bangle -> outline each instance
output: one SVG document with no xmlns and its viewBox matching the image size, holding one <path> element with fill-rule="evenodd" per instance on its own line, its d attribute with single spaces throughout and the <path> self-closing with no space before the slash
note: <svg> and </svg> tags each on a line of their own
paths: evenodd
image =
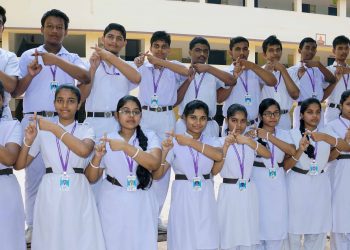
<svg viewBox="0 0 350 250">
<path fill-rule="evenodd" d="M 203 142 L 201 153 L 203 154 L 205 148 L 205 144 Z"/>
<path fill-rule="evenodd" d="M 66 131 L 63 133 L 62 134 L 59 139 L 60 139 L 61 142 L 62 140 L 64 136 L 64 135 L 68 133 L 68 131 Z"/>
<path fill-rule="evenodd" d="M 266 139 L 268 142 L 269 140 L 269 132 L 267 132 Z"/>
<path fill-rule="evenodd" d="M 338 138 L 334 138 L 336 139 L 336 142 L 334 146 L 336 148 L 338 145 Z"/>
<path fill-rule="evenodd" d="M 260 143 L 256 142 L 256 146 L 255 151 L 257 151 L 259 146 L 259 144 Z"/>
<path fill-rule="evenodd" d="M 89 162 L 91 166 L 92 167 L 96 169 L 99 169 L 101 167 L 93 165 L 91 159 L 90 162 Z"/>
<path fill-rule="evenodd" d="M 335 150 L 340 154 L 343 152 L 339 151 L 336 147 Z"/>
<path fill-rule="evenodd" d="M 292 158 L 292 159 L 297 162 L 300 160 L 296 159 L 293 155 Z"/>
<path fill-rule="evenodd" d="M 138 147 L 137 150 L 135 154 L 130 158 L 135 159 L 139 153 L 140 149 Z"/>
<path fill-rule="evenodd" d="M 161 162 L 161 166 L 165 166 L 167 162 L 166 161 L 162 163 Z"/>
<path fill-rule="evenodd" d="M 23 139 L 23 142 L 24 146 L 30 148 L 32 146 L 27 144 L 26 144 L 25 140 L 25 136 Z"/>
</svg>

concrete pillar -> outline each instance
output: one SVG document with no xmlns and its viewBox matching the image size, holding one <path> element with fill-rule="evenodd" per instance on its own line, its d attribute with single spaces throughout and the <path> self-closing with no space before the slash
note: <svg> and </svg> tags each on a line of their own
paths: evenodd
<svg viewBox="0 0 350 250">
<path fill-rule="evenodd" d="M 294 11 L 298 12 L 302 12 L 302 0 L 295 0 L 293 1 L 294 5 Z"/>
<path fill-rule="evenodd" d="M 341 17 L 346 17 L 347 15 L 347 1 L 345 0 L 337 0 L 337 15 Z"/>
</svg>

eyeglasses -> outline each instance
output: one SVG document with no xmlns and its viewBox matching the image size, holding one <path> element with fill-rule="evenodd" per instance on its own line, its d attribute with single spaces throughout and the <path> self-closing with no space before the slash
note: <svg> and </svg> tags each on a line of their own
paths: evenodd
<svg viewBox="0 0 350 250">
<path fill-rule="evenodd" d="M 267 112 L 263 113 L 263 116 L 272 118 L 272 116 L 277 117 L 279 117 L 281 115 L 280 111 L 277 111 L 273 112 Z"/>
<path fill-rule="evenodd" d="M 139 116 L 141 113 L 141 111 L 137 110 L 119 110 L 121 111 L 117 111 L 121 114 L 131 116 Z"/>
<path fill-rule="evenodd" d="M 62 31 L 64 28 L 65 27 L 60 25 L 56 26 L 51 24 L 48 24 L 44 27 L 47 29 L 52 31 L 52 30 L 56 29 L 58 31 Z"/>
</svg>

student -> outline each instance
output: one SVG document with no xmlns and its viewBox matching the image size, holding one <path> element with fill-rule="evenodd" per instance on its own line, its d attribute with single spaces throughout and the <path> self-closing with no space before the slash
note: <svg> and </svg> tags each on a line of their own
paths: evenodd
<svg viewBox="0 0 350 250">
<path fill-rule="evenodd" d="M 224 158 L 220 163 L 216 164 L 212 170 L 213 176 L 219 173 L 223 178 L 223 182 L 220 186 L 217 202 L 218 204 L 218 209 L 220 233 L 220 249 L 225 250 L 241 250 L 239 249 L 254 250 L 260 244 L 259 229 L 258 194 L 254 182 L 250 179 L 253 167 L 254 160 L 257 154 L 266 158 L 270 158 L 270 152 L 263 146 L 249 137 L 244 135 L 247 125 L 247 110 L 243 105 L 237 104 L 232 104 L 227 110 L 227 125 L 226 136 L 221 138 L 221 143 L 223 147 Z"/>
<path fill-rule="evenodd" d="M 2 114 L 4 105 L 5 91 L 2 83 L 0 80 L 0 159 L 0 202 L 1 206 L 0 219 L 0 236 L 1 248 L 8 250 L 25 250 L 26 248 L 24 230 L 24 220 L 25 222 L 24 210 L 20 188 L 20 187 L 14 174 L 12 166 L 14 165 L 19 153 L 22 140 L 22 130 L 19 122 L 15 120 L 11 121 L 2 118 Z"/>
<path fill-rule="evenodd" d="M 227 88 L 221 88 L 218 92 L 218 102 L 221 103 L 225 101 L 223 108 L 223 114 L 226 118 L 228 107 L 234 103 L 238 103 L 246 107 L 248 114 L 248 127 L 256 123 L 258 116 L 258 108 L 261 96 L 261 89 L 263 82 L 269 86 L 273 86 L 278 82 L 272 73 L 264 69 L 252 62 L 247 61 L 249 54 L 249 42 L 246 38 L 238 36 L 230 39 L 229 49 L 229 53 L 232 58 L 233 63 L 229 67 L 227 70 L 235 78 L 238 83 Z M 224 122 L 222 131 L 225 132 L 227 122 Z"/>
<path fill-rule="evenodd" d="M 299 122 L 300 106 L 303 101 L 308 98 L 315 98 L 319 100 L 319 101 L 323 100 L 324 94 L 324 90 L 322 89 L 326 87 L 326 82 L 334 84 L 336 80 L 334 75 L 324 66 L 318 61 L 313 60 L 316 54 L 317 50 L 317 43 L 313 38 L 307 37 L 300 42 L 298 51 L 301 56 L 301 61 L 297 64 L 289 68 L 288 71 L 293 81 L 296 83 L 300 90 L 300 93 L 298 101 L 298 106 L 294 109 L 293 118 L 293 128 L 299 128 Z M 324 126 L 323 116 L 323 112 L 322 110 L 321 118 L 319 126 L 322 127 Z"/>
<path fill-rule="evenodd" d="M 54 106 L 58 115 L 57 123 L 42 118 L 34 114 L 34 119 L 26 129 L 22 148 L 15 166 L 17 170 L 27 167 L 34 158 L 41 152 L 46 168 L 46 172 L 39 187 L 34 209 L 33 238 L 31 246 L 32 250 L 49 249 L 79 249 L 104 250 L 105 246 L 100 222 L 93 194 L 84 173 L 84 169 L 88 162 L 87 158 L 93 150 L 94 144 L 94 134 L 92 129 L 85 125 L 77 124 L 74 117 L 80 106 L 80 94 L 79 89 L 71 85 L 60 85 L 55 92 Z"/>
<path fill-rule="evenodd" d="M 57 121 L 57 114 L 53 105 L 54 101 L 55 90 L 59 85 L 68 83 L 74 85 L 76 79 L 82 82 L 89 82 L 90 78 L 87 70 L 86 70 L 83 62 L 77 54 L 69 53 L 62 45 L 63 40 L 67 34 L 68 30 L 69 19 L 66 14 L 58 10 L 54 9 L 45 13 L 41 20 L 41 30 L 44 40 L 44 44 L 34 49 L 30 49 L 22 54 L 19 65 L 21 78 L 15 90 L 12 95 L 18 97 L 25 93 L 23 100 L 23 119 L 21 123 L 24 130 L 29 124 L 29 117 L 32 117 L 35 111 L 39 115 L 51 121 Z M 37 191 L 42 177 L 45 173 L 45 167 L 41 156 L 40 155 L 33 160 L 30 167 L 26 168 L 25 183 L 25 198 L 26 220 L 28 227 L 26 234 L 26 240 L 30 243 L 33 221 L 33 209 Z"/>
<path fill-rule="evenodd" d="M 343 92 L 350 89 L 349 82 L 350 74 L 349 76 L 350 70 L 346 62 L 349 52 L 350 40 L 345 36 L 342 35 L 337 37 L 333 40 L 333 53 L 335 57 L 334 64 L 327 67 L 336 77 L 336 84 L 330 84 L 324 91 L 324 99 L 326 100 L 325 121 L 326 124 L 338 118 L 340 113 L 339 106 L 340 97 Z"/>
<path fill-rule="evenodd" d="M 262 45 L 263 50 L 263 54 L 267 62 L 263 67 L 265 69 L 273 73 L 278 83 L 274 86 L 269 86 L 265 84 L 262 89 L 262 100 L 268 98 L 272 98 L 278 102 L 281 108 L 280 113 L 279 122 L 277 126 L 280 128 L 288 130 L 291 129 L 291 120 L 289 112 L 293 105 L 293 100 L 297 100 L 299 96 L 299 90 L 295 83 L 294 83 L 284 65 L 280 63 L 280 61 L 282 54 L 282 44 L 280 40 L 275 36 L 270 36 L 266 39 L 265 39 Z"/>
<path fill-rule="evenodd" d="M 141 105 L 137 98 L 132 96 L 125 96 L 119 100 L 115 115 L 120 125 L 120 129 L 116 128 L 103 139 L 103 143 L 97 146 L 95 150 L 95 154 L 87 168 L 86 173 L 88 179 L 92 182 L 96 181 L 101 175 L 104 169 L 106 170 L 107 178 L 103 180 L 99 196 L 98 206 L 106 247 L 108 249 L 114 249 L 137 250 L 142 249 L 157 250 L 157 229 L 158 207 L 156 196 L 151 188 L 152 182 L 152 171 L 159 169 L 161 153 L 159 140 L 155 132 L 143 132 L 140 126 L 141 116 L 142 112 Z"/>
<path fill-rule="evenodd" d="M 347 194 L 349 187 L 349 179 L 350 173 L 349 168 L 350 160 L 350 155 L 348 150 L 341 151 L 339 150 L 332 150 L 330 160 L 337 159 L 330 167 L 330 173 L 332 189 L 332 200 L 333 222 L 331 233 L 331 249 L 350 249 L 350 217 L 349 219 L 350 200 Z M 340 117 L 327 125 L 337 137 L 342 138 L 348 143 L 350 142 L 350 90 L 343 92 L 340 99 Z"/>
<path fill-rule="evenodd" d="M 296 151 L 291 139 L 289 129 L 288 131 L 278 128 L 280 117 L 282 116 L 280 107 L 277 101 L 271 98 L 267 98 L 262 101 L 259 106 L 259 120 L 260 118 L 259 128 L 251 131 L 257 137 L 259 142 L 270 150 L 271 154 L 270 158 L 266 159 L 258 156 L 254 162 L 251 180 L 255 183 L 258 191 L 259 201 L 260 235 L 261 243 L 260 250 L 279 250 L 283 249 L 283 242 L 287 239 L 288 227 L 288 204 L 286 184 L 286 177 L 283 165 L 283 161 L 286 154 L 290 156 L 295 154 Z"/>
<path fill-rule="evenodd" d="M 204 37 L 194 37 L 189 44 L 189 52 L 191 59 L 192 71 L 191 75 L 178 90 L 178 97 L 177 104 L 179 104 L 179 116 L 183 115 L 184 108 L 189 101 L 196 100 L 200 100 L 206 103 L 209 107 L 208 123 L 203 133 L 212 136 L 219 136 L 219 127 L 214 118 L 216 114 L 217 100 L 217 92 L 220 88 L 224 88 L 225 84 L 230 85 L 234 85 L 236 81 L 231 74 L 227 73 L 207 64 L 208 56 L 209 58 L 210 47 L 209 43 Z M 183 119 L 179 119 L 176 124 L 176 133 L 180 134 L 186 131 L 186 125 Z"/>
<path fill-rule="evenodd" d="M 296 129 L 291 130 L 291 135 L 294 145 L 298 148 L 295 154 L 290 158 L 286 159 L 284 166 L 286 170 L 291 169 L 287 175 L 287 186 L 289 209 L 289 246 L 290 250 L 301 249 L 301 238 L 304 234 L 304 250 L 319 250 L 325 248 L 326 238 L 327 232 L 330 232 L 332 223 L 331 198 L 331 186 L 328 174 L 323 173 L 326 171 L 325 167 L 329 159 L 331 147 L 334 147 L 341 151 L 345 149 L 347 143 L 340 138 L 335 138 L 329 129 L 324 128 L 318 129 L 321 118 L 321 105 L 318 99 L 314 98 L 310 98 L 303 101 L 300 106 L 300 127 Z"/>
<path fill-rule="evenodd" d="M 3 84 L 4 90 L 5 90 L 4 95 L 3 106 L 2 119 L 12 120 L 12 116 L 11 111 L 9 107 L 9 102 L 11 98 L 11 93 L 16 89 L 19 73 L 19 66 L 17 56 L 13 53 L 0 48 L 0 80 Z M 0 39 L 5 28 L 6 18 L 6 10 L 0 5 Z"/>
<path fill-rule="evenodd" d="M 155 172 L 154 177 L 159 179 L 171 166 L 175 173 L 175 180 L 172 187 L 172 195 L 168 227 L 168 250 L 175 250 L 182 249 L 191 250 L 206 249 L 211 250 L 218 249 L 219 245 L 219 238 L 217 214 L 217 210 L 212 179 L 210 174 L 213 167 L 218 162 L 222 160 L 222 151 L 219 147 L 219 143 L 215 138 L 207 136 L 203 132 L 207 124 L 207 120 L 209 112 L 208 106 L 203 102 L 199 100 L 194 100 L 187 103 L 183 111 L 183 118 L 186 125 L 186 134 L 178 134 L 170 133 L 168 138 L 162 142 L 162 146 L 163 150 L 161 167 Z"/>
</svg>

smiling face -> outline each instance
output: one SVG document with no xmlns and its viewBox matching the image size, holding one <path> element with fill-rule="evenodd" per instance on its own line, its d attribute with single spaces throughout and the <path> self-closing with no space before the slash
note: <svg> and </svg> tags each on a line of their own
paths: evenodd
<svg viewBox="0 0 350 250">
<path fill-rule="evenodd" d="M 235 133 L 241 134 L 246 130 L 247 124 L 247 118 L 244 112 L 238 111 L 233 114 L 234 115 L 229 116 L 227 120 L 228 124 L 228 130 L 231 131 L 235 130 L 237 132 Z"/>
<path fill-rule="evenodd" d="M 207 115 L 203 109 L 195 109 L 193 113 L 188 115 L 184 117 L 184 119 L 186 126 L 187 132 L 192 135 L 198 135 L 202 133 L 206 126 L 208 121 L 208 119 Z"/>
<path fill-rule="evenodd" d="M 118 121 L 122 129 L 126 129 L 131 130 L 135 129 L 140 123 L 142 117 L 140 108 L 134 101 L 128 100 L 115 114 L 116 118 Z"/>
<path fill-rule="evenodd" d="M 231 50 L 229 50 L 229 54 L 231 55 L 233 61 L 237 60 L 238 58 L 247 60 L 249 55 L 249 44 L 246 42 L 239 42 L 235 44 L 234 44 Z"/>
<path fill-rule="evenodd" d="M 302 48 L 298 50 L 301 55 L 301 59 L 304 60 L 312 60 L 316 54 L 317 50 L 317 46 L 316 43 L 312 42 L 305 42 Z"/>
<path fill-rule="evenodd" d="M 45 43 L 54 46 L 60 46 L 62 43 L 64 39 L 67 34 L 67 30 L 65 28 L 65 24 L 63 19 L 58 17 L 53 16 L 49 16 L 45 21 L 44 25 L 41 29 L 42 35 L 43 33 Z"/>
<path fill-rule="evenodd" d="M 170 45 L 166 42 L 163 40 L 157 40 L 153 42 L 150 48 L 150 53 L 151 51 L 152 55 L 163 60 L 165 60 L 168 56 L 170 52 Z"/>
<path fill-rule="evenodd" d="M 118 55 L 120 51 L 124 48 L 127 42 L 124 38 L 121 32 L 117 30 L 113 30 L 114 29 L 111 30 L 103 36 L 101 40 L 106 50 L 112 52 L 110 53 L 116 54 Z"/>
<path fill-rule="evenodd" d="M 54 103 L 55 109 L 58 114 L 59 118 L 67 121 L 75 119 L 75 115 L 77 111 L 78 111 L 80 106 L 79 104 L 77 95 L 71 90 L 62 88 L 59 91 L 56 95 Z"/>
</svg>

